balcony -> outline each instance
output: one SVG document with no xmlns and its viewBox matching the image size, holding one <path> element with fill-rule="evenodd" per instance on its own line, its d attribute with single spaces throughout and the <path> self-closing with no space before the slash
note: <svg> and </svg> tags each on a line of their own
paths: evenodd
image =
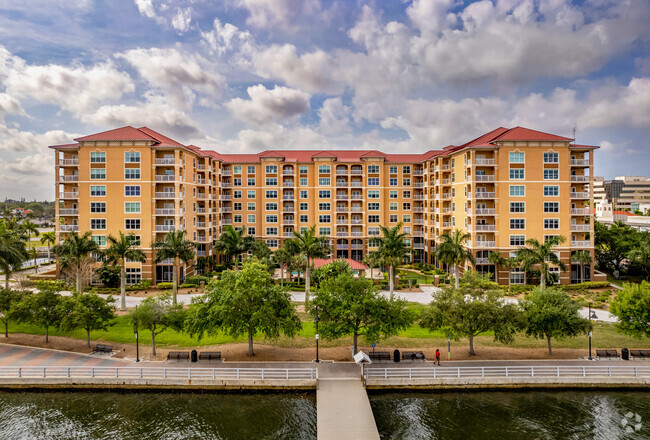
<svg viewBox="0 0 650 440">
<path fill-rule="evenodd" d="M 478 215 L 495 215 L 495 209 L 493 208 L 478 208 L 475 210 L 475 214 Z"/>
<path fill-rule="evenodd" d="M 452 212 L 451 208 L 449 207 L 446 207 L 442 208 L 442 213 L 444 214 L 448 214 Z"/>
<path fill-rule="evenodd" d="M 448 178 L 444 178 L 446 179 L 442 179 L 441 181 L 443 185 L 449 185 L 451 182 L 452 181 Z"/>
<path fill-rule="evenodd" d="M 482 166 L 495 165 L 495 159 L 475 159 L 474 162 L 474 164 L 478 166 Z"/>
<path fill-rule="evenodd" d="M 425 211 L 425 208 L 423 207 L 413 207 L 413 212 L 421 213 Z"/>
<path fill-rule="evenodd" d="M 59 181 L 62 182 L 78 182 L 78 175 L 63 175 L 59 176 Z"/>
<path fill-rule="evenodd" d="M 413 243 L 413 249 L 424 249 L 424 243 Z"/>
<path fill-rule="evenodd" d="M 224 169 L 226 168 L 222 169 L 221 174 L 224 176 L 231 176 L 232 174 L 232 170 L 230 169 Z"/>
<path fill-rule="evenodd" d="M 341 225 L 345 225 L 349 224 L 349 220 L 347 220 L 337 219 L 336 224 Z"/>
<path fill-rule="evenodd" d="M 232 183 L 230 182 L 223 182 L 222 180 L 221 186 L 224 188 L 230 188 L 232 187 Z"/>
<path fill-rule="evenodd" d="M 350 223 L 354 225 L 358 225 L 363 224 L 363 220 L 361 219 L 354 219 L 350 220 Z"/>
<path fill-rule="evenodd" d="M 363 208 L 361 207 L 351 207 L 350 211 L 353 212 L 363 212 Z"/>
<path fill-rule="evenodd" d="M 354 181 L 350 183 L 350 186 L 353 187 L 362 187 L 363 183 L 362 182 Z"/>
<path fill-rule="evenodd" d="M 171 182 L 175 181 L 176 177 L 175 175 L 156 175 L 155 177 L 155 181 L 158 182 Z"/>
<path fill-rule="evenodd" d="M 336 211 L 339 212 L 348 212 L 348 208 L 346 207 L 337 206 Z"/>
<path fill-rule="evenodd" d="M 296 224 L 296 222 L 294 218 L 290 218 L 288 219 L 284 219 L 282 222 L 283 224 L 288 225 L 292 225 Z"/>
<path fill-rule="evenodd" d="M 155 231 L 158 232 L 167 232 L 171 231 L 176 230 L 176 229 L 175 225 L 156 225 L 155 227 Z"/>
<path fill-rule="evenodd" d="M 197 222 L 196 227 L 199 228 L 203 229 L 208 227 L 207 223 L 205 222 Z"/>
<path fill-rule="evenodd" d="M 78 159 L 60 159 L 58 162 L 59 166 L 76 166 L 79 164 Z"/>
<path fill-rule="evenodd" d="M 175 165 L 175 158 L 158 158 L 156 159 L 155 160 L 155 165 Z"/>
<path fill-rule="evenodd" d="M 174 264 L 174 259 L 172 258 L 168 259 L 162 260 L 161 261 L 156 263 L 158 265 L 170 265 Z"/>
<path fill-rule="evenodd" d="M 495 241 L 476 241 L 476 247 L 479 248 L 494 248 L 496 243 Z"/>
<path fill-rule="evenodd" d="M 78 209 L 69 209 L 61 208 L 63 209 L 59 209 L 59 214 L 60 216 L 73 215 L 78 215 Z"/>
<path fill-rule="evenodd" d="M 424 187 L 424 183 L 420 182 L 416 182 L 418 183 L 413 183 L 413 188 L 422 188 Z"/>
<path fill-rule="evenodd" d="M 196 253 L 197 256 L 200 257 L 205 257 L 207 253 L 205 252 L 207 251 L 201 250 L 197 250 Z"/>
<path fill-rule="evenodd" d="M 570 165 L 573 166 L 589 166 L 589 159 L 571 159 L 570 161 Z"/>
<path fill-rule="evenodd" d="M 59 225 L 59 231 L 62 232 L 78 232 L 79 230 L 79 226 L 77 225 Z"/>
<path fill-rule="evenodd" d="M 175 197 L 175 193 L 173 192 L 156 192 L 155 194 L 155 198 L 162 199 L 174 199 Z"/>
<path fill-rule="evenodd" d="M 231 213 L 232 211 L 232 207 L 222 207 L 221 209 L 223 213 Z"/>
<path fill-rule="evenodd" d="M 60 192 L 59 194 L 59 198 L 62 199 L 78 199 L 78 192 Z"/>
<path fill-rule="evenodd" d="M 350 236 L 356 237 L 360 237 L 363 236 L 363 232 L 359 231 L 354 231 L 350 233 Z"/>
<path fill-rule="evenodd" d="M 590 208 L 572 208 L 571 211 L 571 215 L 590 215 Z"/>
<path fill-rule="evenodd" d="M 480 182 L 494 182 L 495 180 L 495 176 L 493 175 L 476 175 L 475 177 L 475 181 Z"/>
<path fill-rule="evenodd" d="M 206 199 L 208 195 L 209 194 L 203 193 L 197 193 L 196 196 L 197 199 L 202 200 Z"/>
<path fill-rule="evenodd" d="M 352 244 L 351 245 L 351 249 L 355 250 L 359 250 L 363 249 L 363 244 L 354 243 Z"/>
<path fill-rule="evenodd" d="M 590 196 L 589 192 L 571 192 L 571 199 L 589 199 L 590 197 Z"/>
<path fill-rule="evenodd" d="M 413 171 L 413 175 L 416 176 L 422 176 L 424 174 L 424 170 L 422 169 L 414 169 Z"/>
<path fill-rule="evenodd" d="M 475 198 L 480 199 L 490 199 L 495 198 L 495 192 L 480 191 L 480 192 L 475 193 Z"/>
<path fill-rule="evenodd" d="M 589 182 L 589 176 L 577 175 L 572 175 L 570 180 L 572 181 L 570 182 Z"/>
<path fill-rule="evenodd" d="M 222 194 L 221 197 L 221 199 L 225 201 L 229 201 L 232 200 L 232 195 L 228 194 Z"/>
<path fill-rule="evenodd" d="M 337 169 L 336 171 L 336 175 L 346 175 L 348 174 L 348 170 L 344 169 L 340 170 L 342 169 Z"/>
<path fill-rule="evenodd" d="M 413 195 L 413 200 L 424 200 L 425 198 L 425 196 L 420 194 L 415 194 L 417 195 Z"/>
<path fill-rule="evenodd" d="M 336 187 L 346 187 L 348 186 L 348 182 L 337 181 L 336 183 Z"/>
<path fill-rule="evenodd" d="M 197 240 L 196 241 L 200 243 L 209 243 L 207 242 L 211 241 L 210 237 L 204 236 L 197 236 Z"/>
<path fill-rule="evenodd" d="M 414 225 L 424 225 L 424 219 L 413 219 L 412 221 Z"/>
<path fill-rule="evenodd" d="M 495 230 L 495 225 L 475 225 L 475 230 L 478 232 L 494 232 Z"/>
<path fill-rule="evenodd" d="M 197 170 L 200 171 L 205 171 L 206 169 L 206 168 L 205 164 L 197 164 Z"/>
<path fill-rule="evenodd" d="M 591 225 L 589 224 L 571 224 L 571 231 L 583 232 L 587 232 L 591 230 Z"/>
<path fill-rule="evenodd" d="M 286 206 L 281 210 L 284 212 L 291 213 L 295 212 L 295 207 L 293 206 Z"/>
<path fill-rule="evenodd" d="M 451 168 L 450 164 L 443 164 L 441 168 L 443 172 L 444 171 L 449 171 Z"/>
<path fill-rule="evenodd" d="M 346 195 L 336 195 L 336 199 L 339 200 L 348 200 L 349 197 Z"/>
<path fill-rule="evenodd" d="M 282 199 L 286 201 L 292 201 L 294 200 L 294 196 L 292 195 L 283 195 Z"/>
<path fill-rule="evenodd" d="M 591 245 L 591 241 L 571 241 L 571 246 L 574 247 L 590 247 Z"/>
<path fill-rule="evenodd" d="M 337 244 L 337 249 L 340 250 L 345 250 L 349 249 L 349 245 L 347 244 Z"/>
<path fill-rule="evenodd" d="M 222 224 L 225 225 L 232 225 L 232 220 L 230 219 L 222 219 Z"/>
<path fill-rule="evenodd" d="M 346 237 L 350 234 L 346 231 L 337 231 L 336 234 L 337 237 Z"/>
<path fill-rule="evenodd" d="M 166 216 L 171 216 L 175 215 L 175 209 L 173 208 L 165 208 L 161 209 L 155 209 L 155 215 Z"/>
<path fill-rule="evenodd" d="M 293 176 L 295 173 L 293 169 L 284 169 L 282 173 L 285 176 Z"/>
<path fill-rule="evenodd" d="M 204 185 L 206 184 L 206 180 L 201 178 L 197 178 L 197 179 L 196 183 L 200 185 Z"/>
<path fill-rule="evenodd" d="M 490 264 L 489 259 L 487 258 L 476 258 L 475 261 L 476 264 Z"/>
<path fill-rule="evenodd" d="M 447 222 L 442 222 L 442 228 L 451 228 L 451 222 L 445 221 Z"/>
<path fill-rule="evenodd" d="M 356 194 L 352 194 L 350 197 L 351 200 L 361 200 L 363 199 L 363 195 Z"/>
<path fill-rule="evenodd" d="M 355 175 L 361 175 L 363 174 L 363 170 L 361 169 L 351 169 L 350 172 L 350 174 Z"/>
</svg>

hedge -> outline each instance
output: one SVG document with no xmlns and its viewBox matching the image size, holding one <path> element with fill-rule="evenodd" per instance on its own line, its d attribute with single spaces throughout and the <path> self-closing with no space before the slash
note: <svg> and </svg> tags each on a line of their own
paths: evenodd
<svg viewBox="0 0 650 440">
<path fill-rule="evenodd" d="M 609 287 L 610 283 L 607 281 L 591 281 L 575 284 L 566 285 L 560 286 L 565 290 L 570 291 L 590 289 Z"/>
<path fill-rule="evenodd" d="M 173 287 L 173 283 L 171 282 L 163 282 L 157 284 L 157 288 L 162 290 L 166 290 L 174 288 Z"/>
<path fill-rule="evenodd" d="M 198 286 L 203 282 L 204 282 L 206 286 L 210 281 L 213 278 L 205 276 L 196 275 L 192 276 L 187 276 L 185 280 L 186 284 L 194 284 Z"/>
</svg>

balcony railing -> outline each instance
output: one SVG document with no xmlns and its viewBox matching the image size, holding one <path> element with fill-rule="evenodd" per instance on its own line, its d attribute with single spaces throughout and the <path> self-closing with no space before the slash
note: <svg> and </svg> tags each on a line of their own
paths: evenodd
<svg viewBox="0 0 650 440">
<path fill-rule="evenodd" d="M 495 165 L 495 159 L 475 159 L 474 161 L 475 165 L 480 166 L 491 165 Z"/>
<path fill-rule="evenodd" d="M 155 181 L 158 182 L 171 182 L 175 181 L 176 177 L 175 175 L 156 175 L 155 177 Z"/>
<path fill-rule="evenodd" d="M 416 182 L 418 183 L 413 183 L 413 187 L 416 188 L 422 188 L 424 187 L 424 183 L 420 182 Z"/>
<path fill-rule="evenodd" d="M 451 168 L 450 164 L 443 164 L 441 168 L 444 171 L 449 171 Z"/>
<path fill-rule="evenodd" d="M 350 172 L 350 174 L 355 175 L 361 175 L 363 174 L 363 170 L 357 169 L 351 169 Z"/>
<path fill-rule="evenodd" d="M 79 230 L 79 226 L 77 225 L 59 225 L 59 231 L 62 232 L 78 232 Z"/>
<path fill-rule="evenodd" d="M 222 174 L 224 176 L 231 176 L 232 174 L 232 170 L 228 169 L 222 169 L 221 175 Z"/>
<path fill-rule="evenodd" d="M 175 163 L 175 158 L 159 158 L 155 159 L 155 165 L 174 165 Z"/>
<path fill-rule="evenodd" d="M 413 175 L 416 176 L 422 176 L 424 174 L 423 169 L 414 169 L 413 171 Z"/>
<path fill-rule="evenodd" d="M 203 193 L 197 193 L 196 196 L 197 199 L 202 200 L 206 199 L 208 195 L 209 194 Z"/>
<path fill-rule="evenodd" d="M 205 222 L 197 222 L 197 228 L 207 228 L 207 223 Z"/>
<path fill-rule="evenodd" d="M 337 244 L 337 249 L 340 250 L 345 250 L 349 249 L 349 245 L 347 244 Z M 339 236 L 338 233 L 337 236 Z"/>
<path fill-rule="evenodd" d="M 572 175 L 571 178 L 571 182 L 589 182 L 589 176 L 576 175 Z"/>
<path fill-rule="evenodd" d="M 487 192 L 482 191 L 475 193 L 475 197 L 478 199 L 488 199 L 495 198 L 495 192 Z"/>
<path fill-rule="evenodd" d="M 590 247 L 591 245 L 591 241 L 571 241 L 571 246 L 574 247 Z"/>
<path fill-rule="evenodd" d="M 591 230 L 591 225 L 587 224 L 571 224 L 571 231 L 582 231 L 587 232 Z"/>
<path fill-rule="evenodd" d="M 171 216 L 175 215 L 175 209 L 173 208 L 164 208 L 160 209 L 155 209 L 155 215 L 167 216 Z"/>
<path fill-rule="evenodd" d="M 59 198 L 64 199 L 76 199 L 80 196 L 78 196 L 78 192 L 60 192 L 59 194 Z"/>
<path fill-rule="evenodd" d="M 232 225 L 232 220 L 230 219 L 222 219 L 222 224 L 225 225 Z"/>
<path fill-rule="evenodd" d="M 60 177 L 59 175 L 59 180 L 63 182 L 78 182 L 79 178 L 79 176 L 77 175 L 61 175 Z"/>
<path fill-rule="evenodd" d="M 590 196 L 589 192 L 571 192 L 571 198 L 574 199 L 586 199 L 590 198 Z"/>
<path fill-rule="evenodd" d="M 495 209 L 493 208 L 478 208 L 475 210 L 475 214 L 478 215 L 495 215 Z"/>
<path fill-rule="evenodd" d="M 174 225 L 156 225 L 155 227 L 155 231 L 158 232 L 168 232 L 174 230 L 176 230 L 176 226 Z"/>
<path fill-rule="evenodd" d="M 63 209 L 59 209 L 59 215 L 78 215 L 78 209 L 77 209 L 61 208 Z"/>
<path fill-rule="evenodd" d="M 448 178 L 444 178 L 446 179 L 441 179 L 441 181 L 443 185 L 447 185 L 451 183 L 451 180 Z"/>
<path fill-rule="evenodd" d="M 284 169 L 282 174 L 286 176 L 293 176 L 295 173 L 293 169 Z"/>
<path fill-rule="evenodd" d="M 206 184 L 206 180 L 201 178 L 197 178 L 197 182 L 196 183 L 200 185 L 202 185 Z"/>
<path fill-rule="evenodd" d="M 475 181 L 480 182 L 494 182 L 495 180 L 495 176 L 493 175 L 476 175 L 475 177 Z"/>
<path fill-rule="evenodd" d="M 232 211 L 232 207 L 222 207 L 221 209 L 223 213 L 231 213 Z"/>
<path fill-rule="evenodd" d="M 206 168 L 205 164 L 197 164 L 197 169 L 198 171 L 202 171 L 206 170 Z"/>
<path fill-rule="evenodd" d="M 155 194 L 155 198 L 164 199 L 174 199 L 175 197 L 175 193 L 173 192 L 156 192 Z"/>
<path fill-rule="evenodd" d="M 476 241 L 476 247 L 481 248 L 491 248 L 495 247 L 496 242 L 494 241 Z"/>
<path fill-rule="evenodd" d="M 476 264 L 490 264 L 488 258 L 476 258 L 475 261 Z"/>
<path fill-rule="evenodd" d="M 336 175 L 346 175 L 348 174 L 348 170 L 346 169 L 340 170 L 342 169 L 337 169 L 336 171 Z"/>
<path fill-rule="evenodd" d="M 336 183 L 336 187 L 346 187 L 348 186 L 348 182 L 343 182 L 337 181 Z"/>
<path fill-rule="evenodd" d="M 59 163 L 60 166 L 75 166 L 79 164 L 78 159 L 60 159 L 58 163 Z"/>
<path fill-rule="evenodd" d="M 571 215 L 590 215 L 590 208 L 572 208 L 571 211 Z"/>
<path fill-rule="evenodd" d="M 362 187 L 363 183 L 362 182 L 358 182 L 354 181 L 350 183 L 350 186 L 353 187 Z"/>
<path fill-rule="evenodd" d="M 350 231 L 350 236 L 357 237 L 361 237 L 363 234 L 363 232 L 357 231 L 352 231 L 351 233 Z"/>
<path fill-rule="evenodd" d="M 589 166 L 589 159 L 571 159 L 570 161 L 570 165 L 573 166 Z"/>
<path fill-rule="evenodd" d="M 495 230 L 495 225 L 475 225 L 475 230 L 478 232 L 494 232 Z"/>
<path fill-rule="evenodd" d="M 451 228 L 451 222 L 442 222 L 442 228 Z"/>
</svg>

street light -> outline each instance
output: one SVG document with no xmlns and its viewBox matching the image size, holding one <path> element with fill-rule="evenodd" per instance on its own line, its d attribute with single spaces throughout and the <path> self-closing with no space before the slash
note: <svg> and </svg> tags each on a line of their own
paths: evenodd
<svg viewBox="0 0 650 440">
<path fill-rule="evenodd" d="M 318 315 L 318 311 L 316 308 L 316 312 L 315 316 L 314 321 L 316 325 L 316 332 L 315 336 L 316 342 L 316 358 L 315 362 L 317 363 L 321 362 L 319 360 L 319 332 L 318 334 L 319 328 L 319 323 L 320 319 Z"/>
<path fill-rule="evenodd" d="M 139 337 L 137 323 L 137 304 L 136 306 L 136 319 L 134 323 L 134 332 L 136 340 L 136 362 L 139 362 Z"/>
<path fill-rule="evenodd" d="M 588 334 L 589 346 L 589 353 L 588 360 L 592 360 L 591 348 L 592 344 L 592 331 L 590 330 Z M 590 322 L 591 322 L 592 316 L 595 317 L 595 311 L 593 315 L 592 314 L 591 307 L 591 303 L 589 303 L 589 309 L 588 313 Z"/>
</svg>

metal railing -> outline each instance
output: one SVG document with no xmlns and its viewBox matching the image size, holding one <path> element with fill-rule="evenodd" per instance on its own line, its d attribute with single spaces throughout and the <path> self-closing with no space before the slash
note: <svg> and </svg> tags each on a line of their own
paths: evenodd
<svg viewBox="0 0 650 440">
<path fill-rule="evenodd" d="M 379 368 L 373 367 L 364 369 L 364 379 L 443 379 L 466 378 L 505 378 L 550 377 L 641 377 L 650 376 L 650 366 L 493 366 L 477 367 L 397 368 Z"/>
<path fill-rule="evenodd" d="M 119 367 L 50 366 L 42 367 L 30 366 L 28 367 L 0 367 L 0 378 L 27 378 L 32 379 L 63 378 L 138 379 L 233 379 L 242 380 L 269 379 L 287 380 L 318 379 L 317 369 L 305 368 L 296 369 L 274 368 L 189 368 Z"/>
</svg>

